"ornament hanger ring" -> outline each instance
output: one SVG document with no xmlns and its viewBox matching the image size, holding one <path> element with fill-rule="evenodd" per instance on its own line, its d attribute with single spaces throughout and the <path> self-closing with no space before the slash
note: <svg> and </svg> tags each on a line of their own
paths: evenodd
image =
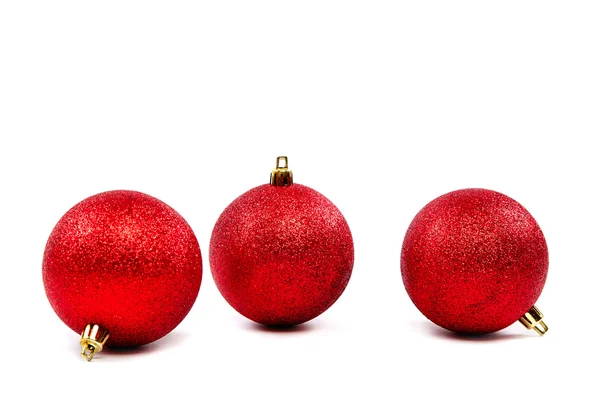
<svg viewBox="0 0 600 400">
<path fill-rule="evenodd" d="M 292 171 L 288 169 L 288 160 L 287 156 L 278 156 L 276 162 L 276 167 L 271 173 L 270 180 L 270 184 L 274 186 L 287 186 L 293 184 L 293 176 Z"/>
</svg>

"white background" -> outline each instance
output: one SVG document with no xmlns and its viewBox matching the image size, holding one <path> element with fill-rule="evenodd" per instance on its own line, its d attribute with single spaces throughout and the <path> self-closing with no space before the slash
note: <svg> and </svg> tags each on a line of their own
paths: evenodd
<svg viewBox="0 0 600 400">
<path fill-rule="evenodd" d="M 516 398 L 597 395 L 599 236 L 598 137 L 600 130 L 600 6 L 597 1 L 210 1 L 5 1 L 0 4 L 0 274 L 2 398 L 23 398 L 27 395 L 73 398 L 332 399 L 355 398 Z M 128 188 L 156 196 L 176 209 L 194 228 L 203 252 L 204 278 L 197 302 L 185 321 L 166 338 L 131 352 L 104 351 L 90 364 L 79 358 L 78 337 L 57 318 L 46 299 L 41 278 L 41 262 L 45 243 L 57 220 L 75 203 L 97 192 Z M 545 289 L 538 302 L 551 331 L 543 338 L 516 324 L 496 334 L 466 340 L 433 326 L 413 306 L 402 285 L 398 260 L 403 236 L 412 218 L 426 203 L 445 192 L 466 187 L 483 187 L 500 191 L 518 200 L 535 216 L 547 237 L 551 264 Z M 239 315 L 219 296 L 209 271 L 208 248 L 212 228 L 221 211 L 238 195 L 267 181 L 277 155 L 288 155 L 296 180 L 327 195 L 345 215 L 355 237 L 354 276 L 338 303 L 318 318 L 291 332 L 269 332 Z"/>
</svg>

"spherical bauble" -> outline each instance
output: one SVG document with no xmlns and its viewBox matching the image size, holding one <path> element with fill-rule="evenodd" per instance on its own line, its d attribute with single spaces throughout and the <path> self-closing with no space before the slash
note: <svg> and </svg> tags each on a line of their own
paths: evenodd
<svg viewBox="0 0 600 400">
<path fill-rule="evenodd" d="M 299 184 L 285 186 L 262 185 L 245 193 L 235 200 L 223 211 L 214 228 L 210 244 L 210 262 L 212 274 L 219 290 L 232 307 L 251 320 L 268 325 L 295 325 L 313 319 L 329 308 L 343 292 L 351 276 L 354 256 L 353 242 L 350 230 L 343 216 L 333 203 L 315 190 Z"/>
<path fill-rule="evenodd" d="M 477 334 L 497 331 L 514 323 L 532 307 L 543 289 L 548 270 L 548 250 L 542 231 L 530 213 L 516 201 L 498 192 L 482 189 L 466 189 L 448 193 L 427 204 L 414 218 L 407 231 L 402 248 L 401 267 L 403 282 L 412 301 L 425 316 L 437 325 L 456 332 Z"/>
<path fill-rule="evenodd" d="M 48 239 L 43 258 L 43 281 L 50 304 L 65 324 L 78 333 L 82 332 L 87 324 L 97 324 L 108 330 L 110 335 L 106 345 L 113 347 L 127 347 L 147 344 L 162 337 L 174 329 L 189 312 L 198 294 L 202 276 L 202 263 L 199 245 L 191 228 L 177 212 L 160 200 L 139 192 L 119 190 L 97 194 L 78 203 L 60 219 Z"/>
</svg>

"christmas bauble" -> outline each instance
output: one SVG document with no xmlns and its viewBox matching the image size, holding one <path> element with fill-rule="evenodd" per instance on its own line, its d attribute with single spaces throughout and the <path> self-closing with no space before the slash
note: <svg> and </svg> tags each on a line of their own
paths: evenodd
<svg viewBox="0 0 600 400">
<path fill-rule="evenodd" d="M 518 320 L 542 334 L 548 329 L 541 320 L 542 316 L 534 305 L 544 286 L 548 270 L 548 250 L 544 236 L 536 221 L 522 205 L 505 195 L 494 191 L 482 189 L 466 189 L 448 193 L 427 204 L 415 217 L 407 231 L 402 248 L 401 259 L 401 271 L 405 287 L 411 299 L 419 310 L 434 323 L 451 331 L 477 334 L 493 332 L 505 328 Z"/>
<path fill-rule="evenodd" d="M 210 244 L 210 262 L 212 274 L 220 292 L 233 308 L 246 317 L 261 324 L 285 326 L 299 324 L 315 318 L 329 308 L 343 292 L 351 276 L 354 254 L 352 236 L 346 220 L 334 204 L 321 194 L 306 186 L 292 183 L 291 172 L 287 168 L 287 158 L 279 157 L 278 168 L 272 172 L 271 184 L 259 186 L 245 193 L 232 202 L 222 213 L 214 228 Z"/>
<path fill-rule="evenodd" d="M 201 284 L 202 272 L 201 252 L 196 237 L 188 224 L 176 211 L 160 200 L 139 192 L 119 190 L 97 194 L 78 203 L 61 218 L 48 239 L 43 258 L 43 278 L 47 296 L 54 310 L 66 325 L 82 335 L 82 355 L 89 359 L 105 345 L 112 347 L 126 347 L 143 345 L 159 339 L 175 328 L 187 315 L 195 301 Z"/>
</svg>

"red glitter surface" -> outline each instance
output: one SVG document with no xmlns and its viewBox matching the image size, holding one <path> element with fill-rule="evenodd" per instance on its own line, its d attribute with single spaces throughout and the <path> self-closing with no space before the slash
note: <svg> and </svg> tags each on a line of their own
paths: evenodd
<svg viewBox="0 0 600 400">
<path fill-rule="evenodd" d="M 106 345 L 112 347 L 125 347 L 141 345 L 157 340 L 173 330 L 185 317 L 194 303 L 199 291 L 202 275 L 202 265 L 200 249 L 192 229 L 176 211 L 156 198 L 135 191 L 111 191 L 92 196 L 77 204 L 61 218 L 48 239 L 43 260 L 43 279 L 47 296 L 54 310 L 64 323 L 80 334 L 88 323 L 99 324 L 111 333 Z"/>
<path fill-rule="evenodd" d="M 212 274 L 217 286 L 224 297 L 239 313 L 256 322 L 268 325 L 291 325 L 303 323 L 316 317 L 329 308 L 343 292 L 351 276 L 354 254 L 351 232 L 343 216 L 333 203 L 316 191 L 303 185 L 295 184 L 288 186 L 262 185 L 247 192 L 235 200 L 224 210 L 213 230 L 210 246 L 210 262 Z"/>
<path fill-rule="evenodd" d="M 526 209 L 514 200 L 500 193 L 483 189 L 465 189 L 448 193 L 427 204 L 416 216 L 409 227 L 403 243 L 401 257 L 401 271 L 405 287 L 412 301 L 425 316 L 437 325 L 456 332 L 467 333 L 487 333 L 503 329 L 516 321 L 532 307 L 542 291 L 548 273 L 548 252 L 546 242 L 540 227 Z"/>
</svg>

